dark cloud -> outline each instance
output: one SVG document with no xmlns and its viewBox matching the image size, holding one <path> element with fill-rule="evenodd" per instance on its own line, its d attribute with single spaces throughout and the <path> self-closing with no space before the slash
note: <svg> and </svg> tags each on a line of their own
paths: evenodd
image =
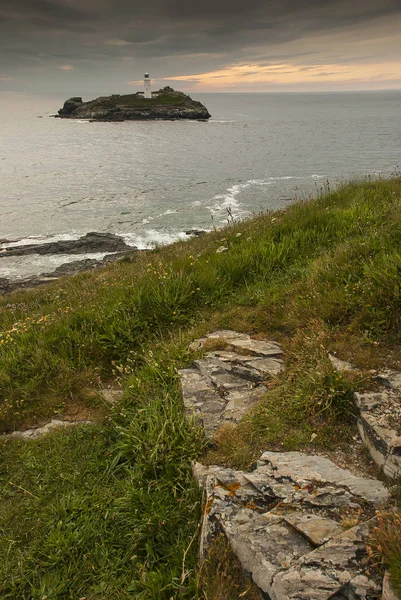
<svg viewBox="0 0 401 600">
<path fill-rule="evenodd" d="M 62 63 L 73 63 L 74 71 L 67 74 L 78 82 L 87 80 L 89 70 L 98 81 L 109 76 L 112 69 L 114 78 L 132 79 L 136 70 L 138 77 L 145 66 L 159 77 L 168 70 L 173 75 L 199 73 L 241 61 L 264 63 L 285 60 L 298 64 L 307 61 L 301 67 L 306 74 L 311 66 L 319 63 L 352 62 L 354 56 L 350 50 L 343 51 L 344 40 L 365 43 L 364 53 L 366 57 L 372 26 L 377 27 L 377 37 L 390 35 L 386 32 L 391 23 L 401 23 L 401 0 L 245 0 L 204 0 L 193 3 L 186 0 L 54 0 L 0 0 L 0 75 L 11 72 L 15 78 L 28 76 L 33 63 L 40 63 L 43 73 L 42 78 L 36 76 L 35 85 L 50 81 L 51 69 L 63 67 Z M 337 36 L 336 47 L 330 48 L 313 46 L 312 41 L 322 35 Z M 395 37 L 387 46 L 384 40 L 381 50 L 384 59 L 390 59 L 397 43 Z M 329 59 L 330 50 L 339 59 Z M 283 52 L 279 50 L 289 47 L 291 51 Z"/>
</svg>

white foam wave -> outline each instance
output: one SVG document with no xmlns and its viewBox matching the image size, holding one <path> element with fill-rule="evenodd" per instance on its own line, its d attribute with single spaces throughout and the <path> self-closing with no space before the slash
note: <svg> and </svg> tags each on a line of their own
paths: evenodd
<svg viewBox="0 0 401 600">
<path fill-rule="evenodd" d="M 38 244 L 49 243 L 61 241 L 67 241 L 76 240 L 80 238 L 84 234 L 80 233 L 73 233 L 65 234 L 45 235 L 31 236 L 21 239 L 15 242 L 4 242 L 0 247 L 1 249 L 8 248 L 19 247 L 21 246 Z"/>
<path fill-rule="evenodd" d="M 326 175 L 313 174 L 312 176 L 311 174 L 311 179 L 314 180 L 318 180 L 325 179 L 326 177 Z"/>
<path fill-rule="evenodd" d="M 184 231 L 178 232 L 168 232 L 151 229 L 140 234 L 136 233 L 126 233 L 120 234 L 128 245 L 135 246 L 140 249 L 151 249 L 163 245 L 167 245 L 181 240 L 187 240 L 188 236 Z"/>
<path fill-rule="evenodd" d="M 251 179 L 243 183 L 239 183 L 227 188 L 226 192 L 222 194 L 218 194 L 214 196 L 213 201 L 218 201 L 207 207 L 213 216 L 220 216 L 227 217 L 227 211 L 229 210 L 232 216 L 236 219 L 245 217 L 250 212 L 240 207 L 242 206 L 238 197 L 242 191 L 252 186 L 267 186 L 272 185 L 272 178 L 267 179 Z"/>
</svg>

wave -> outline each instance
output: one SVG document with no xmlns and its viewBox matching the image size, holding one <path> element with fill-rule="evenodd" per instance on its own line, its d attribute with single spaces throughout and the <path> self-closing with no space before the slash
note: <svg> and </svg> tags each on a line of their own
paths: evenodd
<svg viewBox="0 0 401 600">
<path fill-rule="evenodd" d="M 184 231 L 172 232 L 159 231 L 152 228 L 141 233 L 123 233 L 119 234 L 128 245 L 136 247 L 140 249 L 151 249 L 163 245 L 167 245 L 179 241 L 188 240 L 190 236 Z"/>
<path fill-rule="evenodd" d="M 54 234 L 31 236 L 19 239 L 18 241 L 5 241 L 0 245 L 0 249 L 16 247 L 28 245 L 40 244 L 56 242 L 61 241 L 65 241 L 76 240 L 86 234 L 84 233 L 72 232 L 68 234 Z"/>
<path fill-rule="evenodd" d="M 241 207 L 241 203 L 238 197 L 242 191 L 252 186 L 267 186 L 272 185 L 272 181 L 270 177 L 269 179 L 251 179 L 243 183 L 239 183 L 227 188 L 226 193 L 215 195 L 213 199 L 215 202 L 207 207 L 209 209 L 212 216 L 224 216 L 221 222 L 225 221 L 227 217 L 227 212 L 230 211 L 230 214 L 236 219 L 242 218 L 249 214 L 249 211 Z"/>
</svg>

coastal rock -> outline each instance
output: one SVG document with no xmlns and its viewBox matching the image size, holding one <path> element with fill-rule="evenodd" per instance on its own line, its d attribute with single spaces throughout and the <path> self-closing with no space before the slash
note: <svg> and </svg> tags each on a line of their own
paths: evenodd
<svg viewBox="0 0 401 600">
<path fill-rule="evenodd" d="M 206 353 L 202 359 L 197 359 L 187 368 L 179 371 L 185 409 L 188 418 L 195 418 L 204 429 L 207 437 L 211 438 L 223 424 L 238 422 L 266 392 L 266 383 L 273 378 L 278 376 L 284 367 L 281 348 L 277 343 L 251 339 L 249 335 L 230 331 L 217 331 L 191 344 L 191 350 L 201 349 L 207 340 L 219 343 L 232 350 L 216 350 Z"/>
<path fill-rule="evenodd" d="M 265 452 L 250 473 L 216 466 L 193 465 L 194 475 L 204 492 L 204 507 L 201 534 L 201 556 L 204 556 L 213 539 L 222 533 L 229 541 L 242 566 L 251 576 L 255 584 L 272 600 L 327 600 L 332 599 L 351 600 L 380 599 L 381 582 L 367 573 L 368 561 L 366 545 L 370 525 L 374 522 L 376 508 L 388 500 L 388 493 L 381 481 L 357 477 L 321 456 L 312 456 L 299 452 Z"/>
<path fill-rule="evenodd" d="M 73 97 L 67 100 L 66 100 L 64 104 L 62 109 L 60 109 L 59 113 L 65 115 L 69 115 L 75 110 L 83 103 L 82 98 L 83 97 Z"/>
<path fill-rule="evenodd" d="M 194 229 L 190 229 L 185 231 L 185 234 L 189 236 L 194 236 L 198 237 L 207 233 L 207 230 Z"/>
<path fill-rule="evenodd" d="M 90 259 L 85 259 L 62 264 L 53 271 L 48 273 L 43 273 L 38 276 L 27 277 L 22 279 L 12 280 L 4 278 L 0 278 L 0 294 L 8 294 L 15 290 L 32 288 L 55 281 L 63 276 L 70 275 L 74 275 L 101 267 L 108 263 L 113 262 L 125 257 L 131 257 L 135 255 L 137 251 L 134 247 L 129 247 L 129 250 L 105 255 L 102 260 Z"/>
<path fill-rule="evenodd" d="M 165 120 L 186 119 L 207 120 L 211 116 L 205 106 L 182 92 L 176 91 L 167 86 L 152 94 L 152 99 L 145 99 L 140 93 L 125 95 L 115 95 L 103 97 L 87 102 L 82 102 L 82 98 L 74 97 L 65 102 L 63 108 L 58 111 L 57 117 L 64 118 L 82 119 L 96 121 L 152 120 L 160 119 Z"/>
<path fill-rule="evenodd" d="M 39 244 L 32 244 L 20 246 L 12 246 L 3 248 L 0 252 L 0 258 L 12 256 L 23 256 L 33 254 L 45 255 L 50 254 L 78 254 L 108 252 L 118 252 L 126 250 L 134 251 L 134 248 L 127 245 L 122 237 L 114 234 L 109 233 L 89 232 L 84 236 L 76 240 L 64 240 Z"/>
</svg>

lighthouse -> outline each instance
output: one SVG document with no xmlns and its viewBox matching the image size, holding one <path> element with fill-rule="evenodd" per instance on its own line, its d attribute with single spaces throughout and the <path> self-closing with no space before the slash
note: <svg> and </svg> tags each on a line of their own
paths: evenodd
<svg viewBox="0 0 401 600">
<path fill-rule="evenodd" d="M 144 76 L 144 98 L 146 99 L 150 99 L 152 98 L 151 87 L 151 80 L 149 74 L 150 73 L 145 73 Z"/>
</svg>

